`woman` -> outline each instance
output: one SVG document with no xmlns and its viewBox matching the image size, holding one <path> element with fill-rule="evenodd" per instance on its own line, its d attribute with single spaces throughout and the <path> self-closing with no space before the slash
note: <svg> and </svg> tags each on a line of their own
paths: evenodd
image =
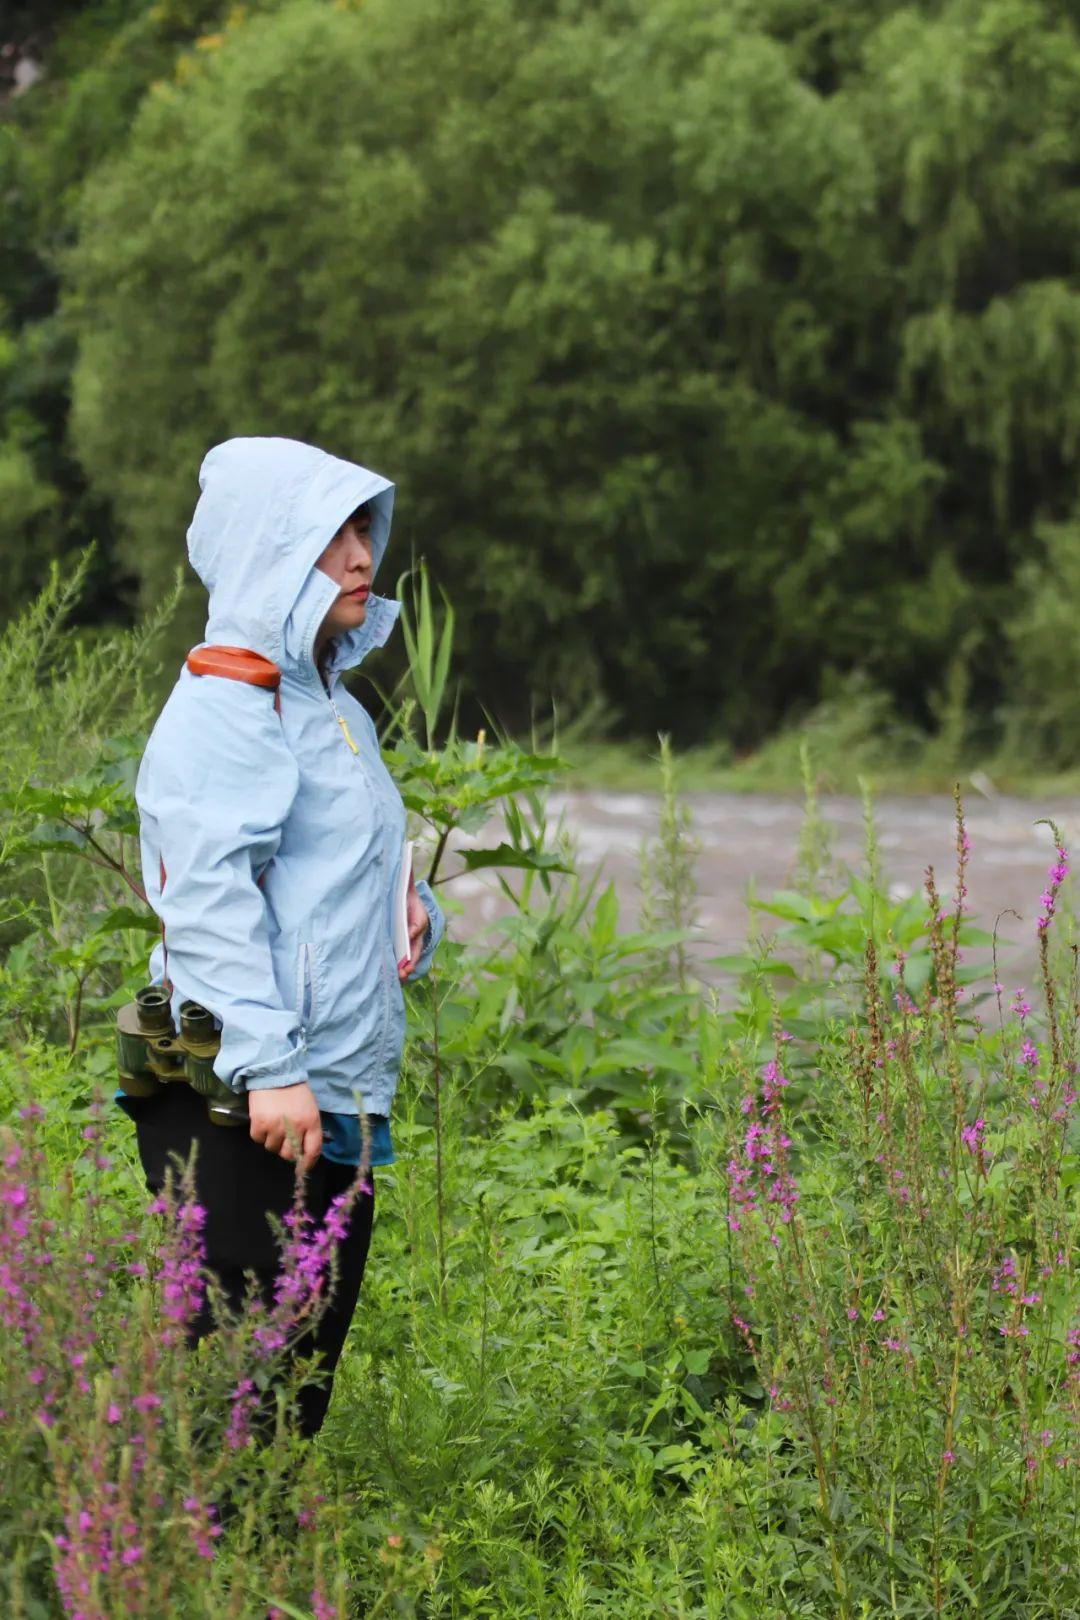
<svg viewBox="0 0 1080 1620">
<path fill-rule="evenodd" d="M 426 882 L 409 882 L 409 959 L 398 965 L 392 945 L 392 904 L 406 829 L 402 800 L 381 759 L 375 727 L 366 711 L 340 684 L 340 676 L 388 639 L 400 605 L 370 593 L 390 532 L 394 486 L 378 475 L 291 439 L 231 439 L 208 452 L 200 472 L 201 494 L 188 535 L 190 560 L 211 595 L 203 656 L 190 656 L 151 734 L 137 782 L 144 881 L 164 934 L 150 961 L 153 980 L 172 985 L 174 1018 L 186 998 L 208 1007 L 222 1026 L 217 1076 L 247 1097 L 250 1133 L 209 1122 L 204 1101 L 184 1083 L 171 1083 L 159 1097 L 129 1102 L 148 1184 L 160 1189 L 171 1152 L 185 1157 L 196 1142 L 196 1189 L 206 1209 L 206 1261 L 236 1304 L 250 1269 L 269 1298 L 278 1258 L 268 1214 L 284 1215 L 293 1201 L 296 1147 L 308 1170 L 306 1206 L 318 1220 L 355 1175 L 361 1146 L 360 1110 L 369 1115 L 372 1165 L 393 1163 L 388 1120 L 402 1056 L 405 1022 L 402 983 L 427 972 L 445 922 Z M 373 1190 L 358 1197 L 339 1254 L 338 1281 L 331 1305 L 302 1349 L 317 1350 L 331 1375 L 342 1347 L 363 1275 L 373 1213 Z M 280 670 L 279 690 L 236 677 L 227 654 L 216 675 L 204 649 L 224 646 L 258 654 Z M 300 1426 L 307 1436 L 318 1431 L 330 1399 L 329 1381 L 301 1391 Z"/>
</svg>

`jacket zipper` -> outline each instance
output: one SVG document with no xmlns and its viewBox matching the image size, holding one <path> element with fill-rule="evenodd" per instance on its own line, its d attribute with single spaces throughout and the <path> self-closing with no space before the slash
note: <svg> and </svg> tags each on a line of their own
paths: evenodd
<svg viewBox="0 0 1080 1620">
<path fill-rule="evenodd" d="M 326 688 L 326 693 L 329 704 L 334 716 L 351 751 L 355 755 L 359 755 L 359 749 L 352 736 L 345 720 L 338 709 L 330 690 Z"/>
</svg>

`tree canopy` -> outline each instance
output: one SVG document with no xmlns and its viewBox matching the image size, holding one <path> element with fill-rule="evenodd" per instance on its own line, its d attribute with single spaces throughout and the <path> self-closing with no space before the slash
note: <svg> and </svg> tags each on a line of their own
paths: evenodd
<svg viewBox="0 0 1080 1620">
<path fill-rule="evenodd" d="M 26 252 L 7 270 L 6 435 L 0 447 L 3 540 L 29 581 L 43 531 L 61 548 L 100 526 L 109 566 L 152 600 L 181 559 L 200 457 L 215 439 L 247 431 L 294 434 L 382 469 L 400 486 L 393 568 L 423 553 L 455 602 L 469 687 L 512 727 L 552 693 L 572 711 L 597 693 L 625 732 L 751 743 L 857 671 L 908 716 L 927 724 L 960 666 L 987 725 L 1026 715 L 1050 753 L 1069 745 L 1069 705 L 1048 704 L 1042 626 L 1080 566 L 1074 461 L 1080 350 L 1080 40 L 1070 7 L 1047 0 L 953 0 L 921 5 L 829 0 L 300 0 L 232 8 L 169 1 L 100 8 L 102 43 L 86 64 L 24 97 L 5 127 L 6 211 Z M 182 632 L 200 633 L 193 592 Z M 61 179 L 59 222 L 45 206 Z"/>
</svg>

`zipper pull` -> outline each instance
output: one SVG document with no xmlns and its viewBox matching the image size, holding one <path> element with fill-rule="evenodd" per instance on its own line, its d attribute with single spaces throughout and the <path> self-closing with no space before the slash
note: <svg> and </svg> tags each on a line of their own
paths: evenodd
<svg viewBox="0 0 1080 1620">
<path fill-rule="evenodd" d="M 337 722 L 350 749 L 354 755 L 358 754 L 359 750 L 348 729 L 346 721 L 340 714 L 336 714 Z"/>
<path fill-rule="evenodd" d="M 355 755 L 359 755 L 359 749 L 352 737 L 345 720 L 338 709 L 331 693 L 328 688 L 327 693 L 329 703 L 334 716 L 351 751 Z"/>
</svg>

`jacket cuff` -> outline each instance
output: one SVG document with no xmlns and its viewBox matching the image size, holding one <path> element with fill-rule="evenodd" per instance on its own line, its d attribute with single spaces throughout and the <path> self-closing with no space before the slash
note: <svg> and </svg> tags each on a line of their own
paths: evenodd
<svg viewBox="0 0 1080 1620">
<path fill-rule="evenodd" d="M 445 932 L 445 917 L 427 881 L 423 879 L 416 879 L 415 884 L 416 890 L 428 913 L 429 923 L 422 950 L 416 966 L 409 978 L 410 983 L 423 976 L 429 969 L 436 949 Z"/>
<path fill-rule="evenodd" d="M 280 1058 L 237 1070 L 226 1082 L 239 1092 L 266 1089 L 282 1088 L 306 1082 L 308 1078 L 306 1062 L 306 1043 L 301 1039 L 294 1048 Z"/>
</svg>

